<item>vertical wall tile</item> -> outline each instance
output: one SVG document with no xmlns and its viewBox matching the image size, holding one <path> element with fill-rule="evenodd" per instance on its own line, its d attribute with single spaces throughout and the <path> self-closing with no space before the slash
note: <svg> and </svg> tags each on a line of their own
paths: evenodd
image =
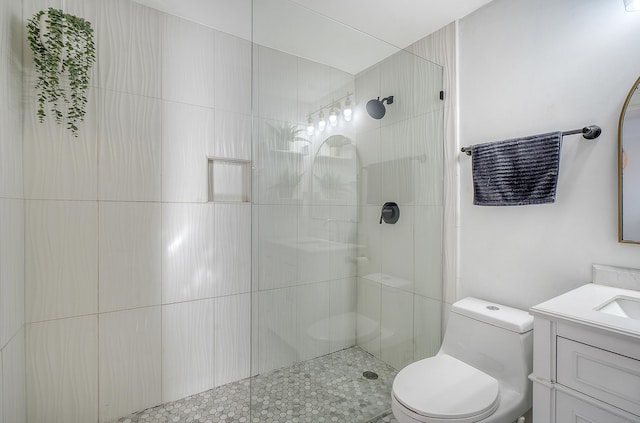
<svg viewBox="0 0 640 423">
<path fill-rule="evenodd" d="M 161 142 L 162 138 L 161 111 L 161 101 L 157 99 L 104 90 L 101 100 L 101 109 L 99 159 L 99 196 L 101 200 L 160 201 L 161 195 Z"/>
<path fill-rule="evenodd" d="M 397 369 L 400 369 L 413 361 L 414 341 L 413 337 L 414 333 L 413 326 L 413 295 L 407 292 L 382 286 L 381 311 L 381 322 L 382 332 L 380 357 L 386 362 Z"/>
<path fill-rule="evenodd" d="M 25 36 L 19 36 L 23 43 L 23 54 L 24 94 L 22 103 L 24 143 L 23 157 L 24 169 L 24 193 L 27 198 L 42 199 L 75 199 L 84 200 L 95 199 L 97 195 L 97 143 L 96 139 L 97 121 L 97 107 L 98 91 L 94 88 L 90 88 L 87 94 L 88 100 L 84 122 L 78 124 L 78 138 L 74 137 L 66 127 L 66 123 L 57 124 L 49 111 L 44 123 L 39 122 L 37 116 L 37 103 L 35 87 L 35 70 L 32 58 L 32 53 Z M 87 19 L 95 25 L 97 16 L 95 0 L 80 1 L 72 0 L 66 2 L 65 10 L 76 15 Z M 53 0 L 26 0 L 23 5 L 23 15 L 26 19 L 30 18 L 39 10 L 49 7 L 62 7 L 61 1 Z M 90 79 L 90 87 L 96 87 L 97 66 L 94 65 Z"/>
<path fill-rule="evenodd" d="M 64 423 L 85 423 L 98 421 L 98 317 L 94 315 L 29 324 L 27 330 L 27 416 L 29 422 Z"/>
<path fill-rule="evenodd" d="M 215 31 L 208 27 L 170 15 L 164 14 L 163 20 L 162 81 L 162 99 L 213 108 L 215 104 L 214 94 L 215 68 L 214 63 Z"/>
<path fill-rule="evenodd" d="M 374 205 L 359 207 L 358 223 L 358 249 L 356 261 L 357 263 L 357 272 L 358 276 L 363 277 L 373 274 L 379 274 L 382 270 L 382 253 L 383 249 L 382 238 L 382 227 L 379 223 L 381 212 L 381 205 Z"/>
<path fill-rule="evenodd" d="M 355 87 L 357 98 L 356 106 L 354 112 L 354 121 L 357 125 L 358 137 L 358 142 L 360 138 L 359 134 L 380 128 L 380 120 L 373 119 L 368 114 L 366 110 L 366 104 L 369 100 L 378 98 L 382 99 L 386 96 L 394 94 L 385 94 L 381 92 L 380 81 L 380 66 L 374 66 L 358 75 L 355 81 Z"/>
<path fill-rule="evenodd" d="M 415 156 L 415 145 L 414 141 L 415 123 L 413 119 L 406 119 L 399 122 L 382 127 L 381 136 L 380 153 L 383 161 L 371 168 L 370 172 L 383 172 L 380 178 L 381 190 L 381 202 L 393 201 L 399 204 L 410 205 L 415 203 L 414 194 L 415 188 L 414 170 L 417 160 Z"/>
<path fill-rule="evenodd" d="M 26 395 L 25 376 L 26 372 L 25 355 L 25 334 L 22 328 L 11 340 L 7 346 L 2 351 L 1 358 L 2 369 L 0 372 L 0 380 L 3 386 L 0 390 L 2 409 L 5 423 L 13 422 L 18 423 L 26 423 Z"/>
<path fill-rule="evenodd" d="M 378 205 L 382 203 L 382 185 L 383 171 L 381 151 L 381 133 L 380 128 L 375 128 L 370 130 L 358 133 L 356 142 L 357 146 L 360 167 L 359 172 L 359 201 L 361 205 Z"/>
<path fill-rule="evenodd" d="M 253 152 L 254 168 L 252 185 L 253 191 L 252 199 L 255 203 L 264 204 L 288 204 L 292 205 L 300 203 L 302 193 L 307 185 L 305 178 L 310 178 L 308 159 L 301 151 L 296 150 L 300 146 L 291 145 L 283 146 L 275 141 L 283 140 L 279 133 L 292 125 L 288 122 L 284 122 L 254 118 L 253 123 Z"/>
<path fill-rule="evenodd" d="M 443 117 L 442 112 L 438 111 L 426 114 L 413 119 L 415 130 L 415 150 L 416 158 L 413 172 L 415 205 L 443 205 L 443 174 L 444 152 L 443 123 Z"/>
<path fill-rule="evenodd" d="M 4 387 L 5 381 L 4 383 L 3 364 L 2 366 L 3 361 L 3 357 L 4 353 L 2 349 L 0 349 L 0 421 L 4 423 L 4 417 L 5 411 L 4 413 L 5 408 L 4 403 Z"/>
<path fill-rule="evenodd" d="M 207 154 L 216 157 L 220 157 L 249 160 L 251 159 L 251 115 L 227 111 L 222 109 L 216 108 L 215 117 L 215 138 L 213 146 L 208 149 Z"/>
<path fill-rule="evenodd" d="M 25 243 L 26 285 L 26 319 L 31 322 L 94 313 L 98 312 L 98 239 L 97 202 L 27 201 L 26 210 L 26 239 Z"/>
<path fill-rule="evenodd" d="M 440 347 L 442 339 L 442 334 L 441 330 L 442 324 L 442 316 L 443 310 L 441 301 L 435 300 L 417 295 L 414 296 L 414 335 L 414 360 L 418 360 L 436 355 Z"/>
<path fill-rule="evenodd" d="M 298 361 L 306 361 L 329 353 L 331 337 L 330 328 L 330 300 L 331 294 L 329 282 L 321 282 L 297 286 L 296 291 L 296 307 L 297 313 L 296 317 L 297 325 L 297 347 Z"/>
<path fill-rule="evenodd" d="M 408 118 L 413 115 L 414 103 L 414 92 L 415 56 L 402 50 L 380 63 L 380 94 L 381 99 L 391 95 L 395 96 L 393 104 L 386 107 L 387 111 L 381 125 L 388 125 Z"/>
<path fill-rule="evenodd" d="M 97 200 L 97 104 L 98 90 L 89 88 L 85 120 L 78 124 L 78 138 L 74 137 L 66 127 L 66 123 L 56 124 L 54 119 L 49 115 L 41 124 L 36 114 L 37 106 L 34 90 L 30 88 L 25 96 L 24 137 L 24 180 L 25 198 L 33 199 Z"/>
<path fill-rule="evenodd" d="M 419 56 L 435 62 L 443 66 L 443 88 L 445 92 L 443 119 L 444 124 L 443 137 L 444 141 L 443 200 L 445 221 L 443 243 L 443 282 L 446 301 L 453 302 L 456 297 L 457 271 L 457 234 L 459 229 L 457 221 L 457 180 L 458 162 L 460 154 L 455 140 L 457 107 L 456 100 L 457 96 L 455 79 L 456 79 L 456 46 L 457 23 L 454 22 L 407 48 Z M 417 198 L 418 204 L 423 204 L 419 194 Z"/>
<path fill-rule="evenodd" d="M 443 67 L 435 63 L 423 59 L 418 56 L 414 56 L 414 90 L 413 88 L 414 100 L 413 115 L 416 116 L 426 113 L 442 110 L 444 106 L 444 101 L 440 99 L 439 94 L 443 87 Z M 445 92 L 445 96 L 452 94 Z"/>
<path fill-rule="evenodd" d="M 258 375 L 261 371 L 260 366 L 260 362 L 262 359 L 260 343 L 260 332 L 262 328 L 260 309 L 260 305 L 262 293 L 254 289 L 251 294 L 251 319 L 250 332 L 251 346 L 250 350 L 251 354 L 250 361 L 250 373 L 252 377 Z"/>
<path fill-rule="evenodd" d="M 332 265 L 335 254 L 330 247 L 331 243 L 326 237 L 329 231 L 333 229 L 332 219 L 330 218 L 332 209 L 328 206 L 300 206 L 298 218 L 298 237 L 292 247 L 297 249 L 297 264 L 298 274 L 295 284 L 304 284 L 331 280 L 334 272 Z"/>
<path fill-rule="evenodd" d="M 100 313 L 161 304 L 161 207 L 159 203 L 129 203 L 101 202 L 99 212 L 99 299 Z"/>
<path fill-rule="evenodd" d="M 350 277 L 356 275 L 357 235 L 357 206 L 332 206 L 310 205 L 312 206 L 299 206 L 297 247 L 298 253 L 298 284 L 325 281 Z"/>
<path fill-rule="evenodd" d="M 162 244 L 162 304 L 212 297 L 215 293 L 212 276 L 214 220 L 214 208 L 212 204 L 162 204 L 163 235 Z"/>
<path fill-rule="evenodd" d="M 213 237 L 213 256 L 212 273 L 214 289 L 214 295 L 218 296 L 249 292 L 251 288 L 251 204 L 214 204 L 215 218 Z"/>
<path fill-rule="evenodd" d="M 257 332 L 259 357 L 258 358 L 258 372 L 262 373 L 290 365 L 294 363 L 297 357 L 296 340 L 297 331 L 296 314 L 297 310 L 296 301 L 296 288 L 282 288 L 259 292 L 257 314 L 258 322 L 254 321 L 254 327 Z"/>
<path fill-rule="evenodd" d="M 221 109 L 247 115 L 251 115 L 251 42 L 222 32 L 215 31 L 215 109 Z"/>
<path fill-rule="evenodd" d="M 0 58 L 0 128 L 2 128 L 0 132 L 0 197 L 6 197 L 19 198 L 23 196 L 23 175 L 22 152 L 23 139 L 22 134 L 22 68 L 22 25 L 16 24 L 22 21 L 21 2 L 4 2 L 0 7 Z"/>
<path fill-rule="evenodd" d="M 207 162 L 206 150 L 208 145 L 213 143 L 214 135 L 214 110 L 208 108 L 172 102 L 163 102 L 163 118 L 164 130 L 162 150 L 162 201 L 176 201 L 207 202 Z"/>
<path fill-rule="evenodd" d="M 339 279 L 356 276 L 357 272 L 356 262 L 357 250 L 357 226 L 358 208 L 355 204 L 345 206 L 334 206 L 331 215 L 333 222 L 329 221 L 329 224 L 333 223 L 335 234 L 332 238 L 336 241 L 337 245 L 334 251 L 332 266 L 334 270 L 333 275 L 333 279 Z"/>
<path fill-rule="evenodd" d="M 384 252 L 381 256 L 381 273 L 393 277 L 402 279 L 409 282 L 403 285 L 402 288 L 413 293 L 414 267 L 414 207 L 400 204 L 400 218 L 397 223 L 392 225 L 386 224 L 381 225 L 381 241 L 384 248 Z"/>
<path fill-rule="evenodd" d="M 330 352 L 335 352 L 356 345 L 356 315 L 357 299 L 356 278 L 341 279 L 330 282 L 330 325 L 329 329 L 330 339 Z"/>
<path fill-rule="evenodd" d="M 265 47 L 260 46 L 253 49 L 253 66 L 254 70 L 253 97 L 252 101 L 254 116 L 285 122 L 297 122 L 297 57 Z"/>
<path fill-rule="evenodd" d="M 431 207 L 415 206 L 415 213 L 414 242 L 414 267 L 415 279 L 414 292 L 417 294 L 439 300 L 443 300 L 442 257 L 442 210 L 440 206 Z"/>
<path fill-rule="evenodd" d="M 18 200 L 0 199 L 0 234 L 3 234 L 0 238 L 0 348 L 4 347 L 12 336 L 23 326 L 25 314 L 24 309 L 25 294 L 24 289 L 24 200 Z"/>
<path fill-rule="evenodd" d="M 252 222 L 258 222 L 257 249 L 258 268 L 253 271 L 258 275 L 259 290 L 290 286 L 296 283 L 298 260 L 296 247 L 297 227 L 297 207 L 282 205 L 261 205 L 257 210 L 258 214 Z"/>
<path fill-rule="evenodd" d="M 161 14 L 155 10 L 127 0 L 112 0 L 108 1 L 100 1 L 100 18 L 97 30 L 97 50 L 100 73 L 100 86 L 107 89 L 141 95 L 149 97 L 159 98 L 161 91 L 161 45 L 162 41 L 161 22 Z"/>
<path fill-rule="evenodd" d="M 215 298 L 215 327 L 214 331 L 215 343 L 214 353 L 215 361 L 215 387 L 249 377 L 250 371 L 251 346 L 250 342 L 251 320 L 251 294 L 242 294 Z"/>
<path fill-rule="evenodd" d="M 214 299 L 209 299 L 162 306 L 162 401 L 166 402 L 175 400 L 210 389 L 214 387 Z"/>
<path fill-rule="evenodd" d="M 99 341 L 100 361 L 99 384 L 100 422 L 107 422 L 161 403 L 161 311 L 160 306 L 110 313 L 99 315 Z"/>
<path fill-rule="evenodd" d="M 22 196 L 23 186 L 23 162 L 22 158 L 23 144 L 23 140 L 20 113 L 10 109 L 19 107 L 19 99 L 11 106 L 0 103 L 0 124 L 2 128 L 2 132 L 0 135 L 0 196 L 7 197 L 18 198 Z"/>
<path fill-rule="evenodd" d="M 381 285 L 377 283 L 364 279 L 358 277 L 357 288 L 357 314 L 356 327 L 357 345 L 376 357 L 380 357 L 381 339 Z"/>
</svg>

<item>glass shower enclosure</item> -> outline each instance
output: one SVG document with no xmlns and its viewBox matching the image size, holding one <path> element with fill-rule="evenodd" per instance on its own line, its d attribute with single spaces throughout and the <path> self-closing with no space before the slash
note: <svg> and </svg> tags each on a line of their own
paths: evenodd
<svg viewBox="0 0 640 423">
<path fill-rule="evenodd" d="M 389 412 L 391 385 L 395 372 L 412 361 L 433 355 L 440 346 L 442 301 L 442 220 L 443 130 L 442 67 L 395 47 L 288 0 L 253 0 L 252 86 L 253 151 L 252 198 L 252 252 L 251 421 L 310 421 L 369 422 Z M 382 222 L 382 205 L 393 202 L 399 207 L 399 219 L 393 225 Z M 368 115 L 366 105 L 370 100 L 383 100 L 384 117 Z"/>
<path fill-rule="evenodd" d="M 396 372 L 410 362 L 435 354 L 441 342 L 442 280 L 443 114 L 442 67 L 311 10 L 321 6 L 309 0 L 14 0 L 0 2 L 0 83 L 2 116 L 0 153 L 0 224 L 6 236 L 0 241 L 0 290 L 4 296 L 0 352 L 4 423 L 168 421 L 301 422 L 374 422 L 389 411 L 391 383 Z M 39 122 L 35 64 L 26 32 L 26 20 L 51 7 L 93 23 L 97 60 L 92 70 L 85 121 L 79 125 L 78 138 L 50 119 Z M 397 204 L 396 222 L 380 220 L 384 203 Z M 384 116 L 368 114 L 366 104 L 372 101 L 385 109 Z"/>
</svg>

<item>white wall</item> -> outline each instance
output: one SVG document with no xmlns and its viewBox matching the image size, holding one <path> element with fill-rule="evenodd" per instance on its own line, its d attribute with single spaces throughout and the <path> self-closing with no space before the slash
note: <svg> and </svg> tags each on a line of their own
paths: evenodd
<svg viewBox="0 0 640 423">
<path fill-rule="evenodd" d="M 24 209 L 22 163 L 21 91 L 22 84 L 21 63 L 22 12 L 19 1 L 0 2 L 0 423 L 24 423 L 26 411 L 24 343 Z"/>
<path fill-rule="evenodd" d="M 460 144 L 466 145 L 557 130 L 569 130 L 592 124 L 601 126 L 604 134 L 596 141 L 587 141 L 578 136 L 566 137 L 563 146 L 556 203 L 551 205 L 512 207 L 481 207 L 472 205 L 471 159 L 461 154 L 459 160 L 461 171 L 461 232 L 459 297 L 471 295 L 525 308 L 590 281 L 592 262 L 640 268 L 640 246 L 618 244 L 617 238 L 617 127 L 619 114 L 627 93 L 640 73 L 640 57 L 637 53 L 637 41 L 640 37 L 640 13 L 626 13 L 621 0 L 497 0 L 460 21 L 459 46 L 460 70 Z"/>
</svg>

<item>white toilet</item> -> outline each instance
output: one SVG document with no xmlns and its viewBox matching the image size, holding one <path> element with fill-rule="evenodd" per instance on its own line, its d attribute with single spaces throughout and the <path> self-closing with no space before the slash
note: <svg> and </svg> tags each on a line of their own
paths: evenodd
<svg viewBox="0 0 640 423">
<path fill-rule="evenodd" d="M 532 373 L 533 319 L 527 312 L 473 298 L 465 298 L 452 305 L 443 343 L 437 355 L 412 363 L 401 370 L 394 379 L 392 391 L 392 412 L 399 423 L 510 423 L 516 421 L 531 408 L 532 390 L 528 375 Z"/>
</svg>

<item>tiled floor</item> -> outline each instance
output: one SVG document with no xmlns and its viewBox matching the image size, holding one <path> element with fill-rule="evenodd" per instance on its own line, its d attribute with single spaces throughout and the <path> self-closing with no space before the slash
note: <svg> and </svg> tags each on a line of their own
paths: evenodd
<svg viewBox="0 0 640 423">
<path fill-rule="evenodd" d="M 391 413 L 390 411 L 383 416 L 375 420 L 373 420 L 369 423 L 398 423 L 397 421 Z"/>
<path fill-rule="evenodd" d="M 328 422 L 351 423 L 363 422 L 382 423 L 397 423 L 392 417 L 383 415 L 390 407 L 390 389 L 396 370 L 357 347 L 353 347 L 328 355 L 254 377 L 251 382 L 247 379 L 225 385 L 184 399 L 154 407 L 116 420 L 120 423 L 158 423 L 189 422 L 224 423 L 237 422 L 266 423 L 317 423 Z M 378 379 L 371 380 L 362 376 L 363 371 L 372 371 L 378 374 Z"/>
</svg>

